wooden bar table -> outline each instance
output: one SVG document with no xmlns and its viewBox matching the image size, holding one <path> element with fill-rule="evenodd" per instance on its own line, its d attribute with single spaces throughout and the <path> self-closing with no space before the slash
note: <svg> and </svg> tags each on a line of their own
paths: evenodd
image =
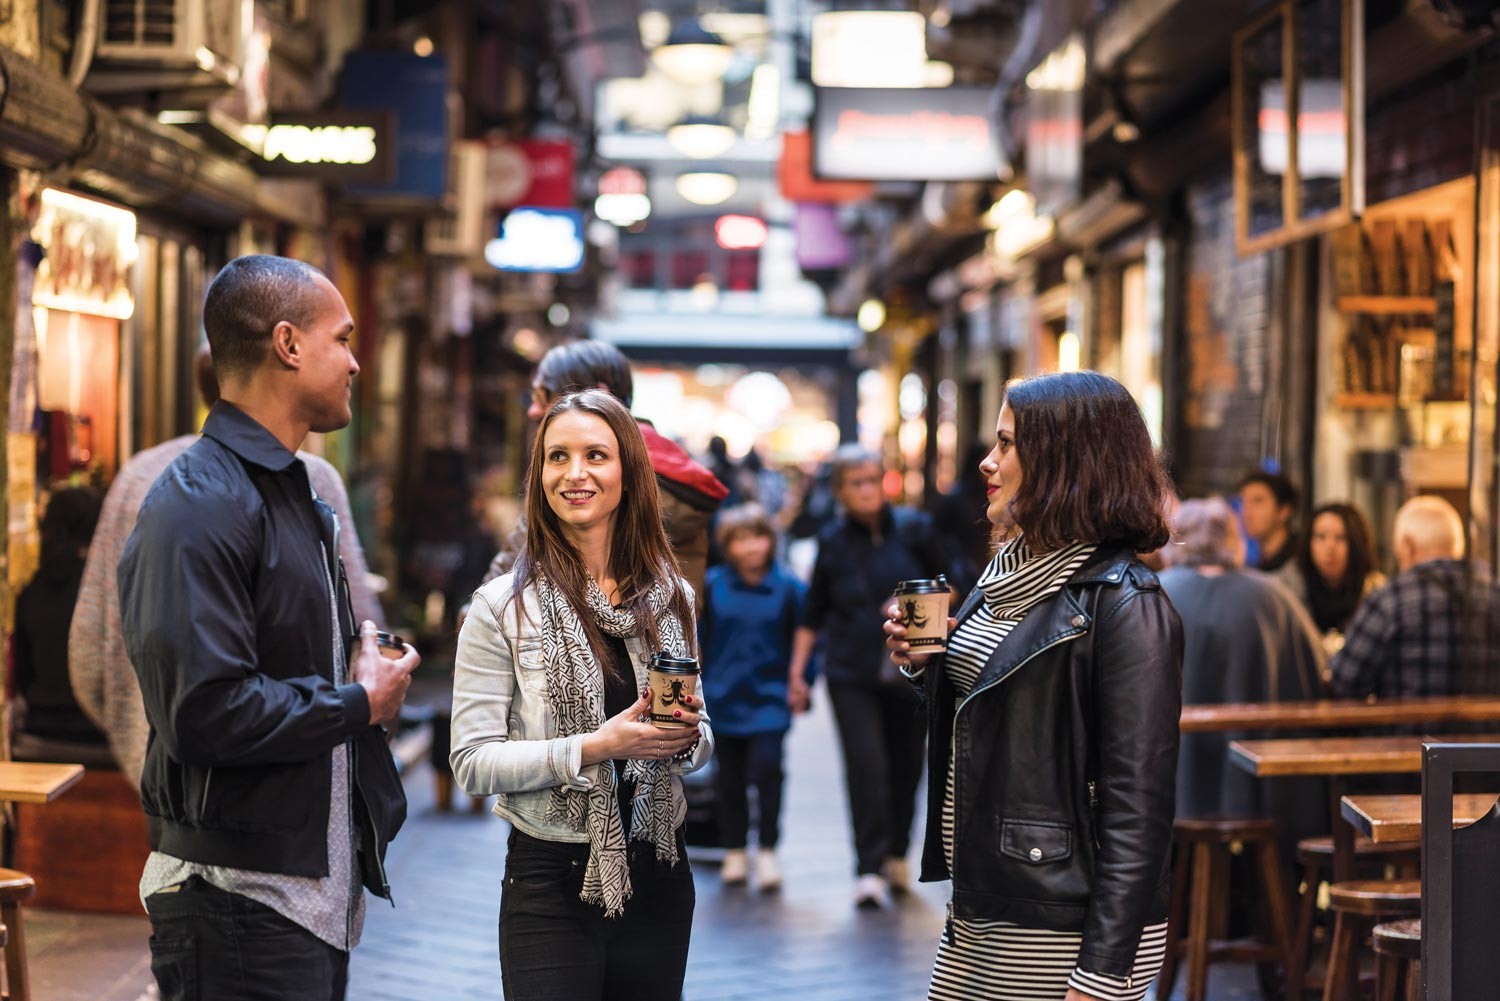
<svg viewBox="0 0 1500 1001">
<path fill-rule="evenodd" d="M 1384 736 L 1293 738 L 1233 741 L 1229 747 L 1230 761 L 1258 777 L 1319 776 L 1328 778 L 1334 843 L 1333 877 L 1335 882 L 1352 879 L 1354 875 L 1353 826 L 1340 822 L 1346 779 L 1350 776 L 1421 773 L 1423 743 L 1434 741 L 1461 743 L 1500 743 L 1500 735 L 1460 735 L 1456 736 Z"/>
<path fill-rule="evenodd" d="M 61 764 L 28 762 L 0 761 L 0 801 L 37 804 L 49 803 L 81 780 L 85 770 L 82 764 Z"/>
<path fill-rule="evenodd" d="M 1376 844 L 1420 840 L 1422 827 L 1421 795 L 1367 795 L 1347 795 L 1342 798 L 1342 816 L 1356 830 L 1365 834 Z M 1458 794 L 1453 797 L 1453 821 L 1455 828 L 1472 825 L 1497 806 L 1497 793 L 1483 794 Z"/>
<path fill-rule="evenodd" d="M 1238 730 L 1339 729 L 1385 726 L 1434 726 L 1464 723 L 1500 723 L 1500 697 L 1455 697 L 1444 696 L 1373 700 L 1330 700 L 1188 705 L 1183 708 L 1180 719 L 1181 732 L 1218 732 Z"/>
</svg>

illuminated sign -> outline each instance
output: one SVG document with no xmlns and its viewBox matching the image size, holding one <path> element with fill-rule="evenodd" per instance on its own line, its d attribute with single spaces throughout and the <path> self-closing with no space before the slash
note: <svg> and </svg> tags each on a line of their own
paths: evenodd
<svg viewBox="0 0 1500 1001">
<path fill-rule="evenodd" d="M 720 247 L 729 250 L 751 250 L 758 249 L 764 245 L 767 239 L 768 231 L 766 223 L 761 219 L 749 216 L 729 214 L 719 217 L 715 223 L 715 236 Z"/>
<path fill-rule="evenodd" d="M 1001 164 L 990 120 L 991 90 L 980 86 L 915 90 L 851 88 L 817 88 L 813 127 L 813 171 L 821 179 L 916 181 L 996 180 Z"/>
<path fill-rule="evenodd" d="M 579 210 L 532 207 L 520 207 L 511 211 L 501 224 L 499 237 L 486 244 L 484 255 L 487 262 L 498 270 L 532 272 L 574 272 L 582 266 L 585 254 L 583 216 Z"/>
<path fill-rule="evenodd" d="M 134 304 L 128 280 L 129 268 L 137 260 L 136 215 L 129 210 L 52 188 L 42 189 L 39 212 L 31 237 L 48 252 L 37 267 L 32 292 L 33 306 L 126 320 L 133 314 Z"/>
<path fill-rule="evenodd" d="M 267 128 L 257 169 L 263 174 L 300 177 L 338 183 L 381 184 L 389 182 L 394 162 L 389 150 L 392 133 L 389 113 L 360 111 L 356 113 L 333 112 L 311 115 L 280 116 Z"/>
</svg>

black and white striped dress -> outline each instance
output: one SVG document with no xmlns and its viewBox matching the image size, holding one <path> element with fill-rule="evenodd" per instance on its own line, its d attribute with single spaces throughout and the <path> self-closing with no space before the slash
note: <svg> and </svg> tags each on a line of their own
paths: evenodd
<svg viewBox="0 0 1500 1001">
<path fill-rule="evenodd" d="M 1119 978 L 1082 970 L 1076 966 L 1082 934 L 1022 927 L 1008 922 L 953 918 L 937 949 L 928 1001 L 1062 1001 L 1070 987 L 1105 1001 L 1141 1001 L 1165 960 L 1166 923 L 1145 928 L 1130 979 Z M 1095 551 L 1093 545 L 1076 545 L 1035 557 L 1019 539 L 1002 547 L 977 584 L 986 599 L 950 638 L 945 663 L 946 678 L 954 685 L 960 705 L 992 655 L 1029 609 L 1058 590 Z M 954 777 L 956 763 L 950 762 L 942 816 L 942 839 L 946 859 L 952 871 L 955 822 Z"/>
</svg>

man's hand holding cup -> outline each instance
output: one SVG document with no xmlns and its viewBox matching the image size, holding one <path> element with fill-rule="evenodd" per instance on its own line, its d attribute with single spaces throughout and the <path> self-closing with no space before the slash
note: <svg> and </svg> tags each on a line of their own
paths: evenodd
<svg viewBox="0 0 1500 1001">
<path fill-rule="evenodd" d="M 411 674 L 421 662 L 420 656 L 411 645 L 390 634 L 381 634 L 373 621 L 365 620 L 360 626 L 360 647 L 352 665 L 352 680 L 362 685 L 366 690 L 370 705 L 371 725 L 388 724 L 398 715 L 411 681 Z"/>
</svg>

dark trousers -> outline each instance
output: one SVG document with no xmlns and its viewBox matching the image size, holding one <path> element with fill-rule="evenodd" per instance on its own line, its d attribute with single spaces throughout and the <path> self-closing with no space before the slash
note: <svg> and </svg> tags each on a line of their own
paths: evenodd
<svg viewBox="0 0 1500 1001">
<path fill-rule="evenodd" d="M 919 702 L 911 691 L 891 685 L 860 686 L 830 684 L 829 693 L 841 744 L 857 858 L 857 875 L 879 873 L 884 859 L 905 856 L 909 848 L 916 794 L 923 768 L 926 721 Z"/>
<path fill-rule="evenodd" d="M 784 730 L 741 737 L 715 734 L 714 754 L 717 766 L 717 788 L 721 838 L 724 848 L 742 849 L 747 846 L 750 821 L 748 789 L 755 787 L 758 811 L 758 846 L 762 849 L 773 849 L 778 845 L 783 784 L 783 750 Z"/>
<path fill-rule="evenodd" d="M 349 954 L 329 945 L 274 910 L 240 895 L 227 892 L 194 875 L 172 892 L 155 893 L 145 901 L 152 927 L 150 942 L 152 969 L 163 1001 L 341 1001 L 345 997 Z"/>
<path fill-rule="evenodd" d="M 679 863 L 671 867 L 656 860 L 654 846 L 632 841 L 629 848 L 633 892 L 621 917 L 607 920 L 601 907 L 583 902 L 579 897 L 588 855 L 588 845 L 544 841 L 514 830 L 509 837 L 499 922 L 500 959 L 504 997 L 509 1001 L 631 1001 L 649 998 L 675 999 L 680 996 L 685 973 L 695 898 L 693 879 L 679 831 Z"/>
</svg>

